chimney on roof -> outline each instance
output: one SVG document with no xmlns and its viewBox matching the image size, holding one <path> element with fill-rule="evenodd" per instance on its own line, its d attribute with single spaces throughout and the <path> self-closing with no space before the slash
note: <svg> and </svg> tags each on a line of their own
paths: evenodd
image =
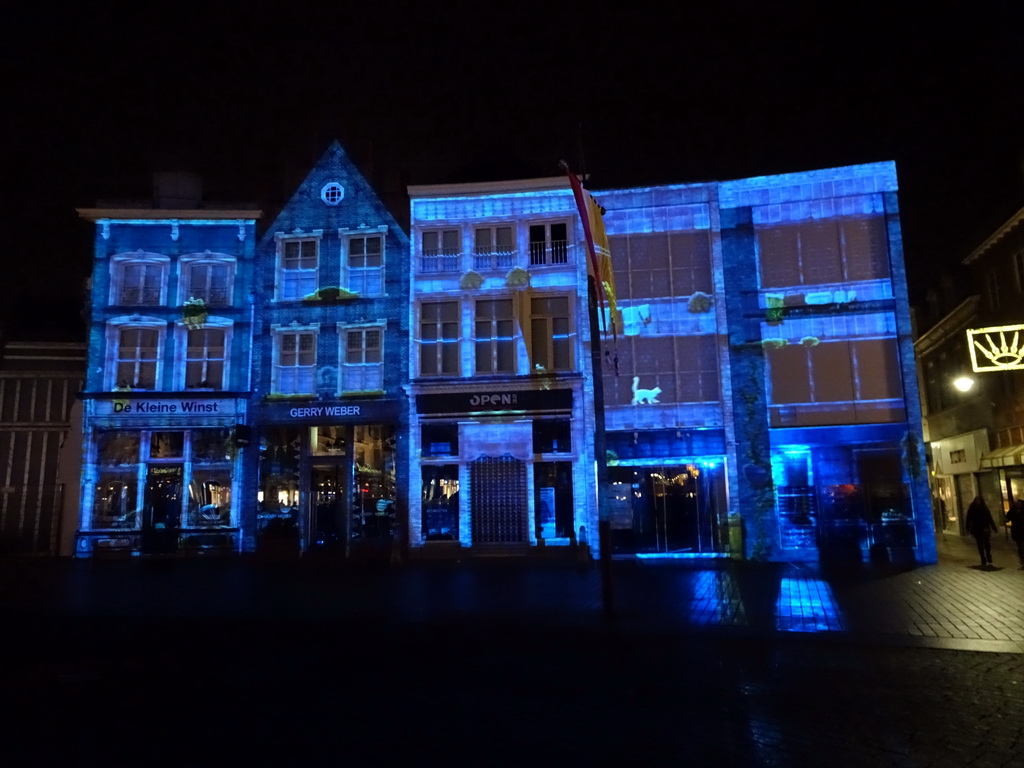
<svg viewBox="0 0 1024 768">
<path fill-rule="evenodd" d="M 202 178 L 196 174 L 184 172 L 158 172 L 154 174 L 153 191 L 155 207 L 162 209 L 192 209 L 199 208 L 202 198 Z"/>
</svg>

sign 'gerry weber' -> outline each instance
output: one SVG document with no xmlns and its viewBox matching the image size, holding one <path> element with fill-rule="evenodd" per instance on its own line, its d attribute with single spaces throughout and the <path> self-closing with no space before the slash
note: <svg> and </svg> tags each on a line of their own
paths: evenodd
<svg viewBox="0 0 1024 768">
<path fill-rule="evenodd" d="M 159 415 L 186 416 L 198 415 L 205 416 L 234 416 L 236 409 L 234 400 L 228 399 L 117 399 L 96 401 L 96 415 L 110 415 L 122 417 Z"/>
<path fill-rule="evenodd" d="M 473 392 L 417 395 L 417 411 L 422 414 L 449 413 L 496 412 L 509 411 L 515 412 L 549 410 L 572 410 L 572 391 L 567 389 L 547 390 L 497 391 L 491 392 Z"/>
</svg>

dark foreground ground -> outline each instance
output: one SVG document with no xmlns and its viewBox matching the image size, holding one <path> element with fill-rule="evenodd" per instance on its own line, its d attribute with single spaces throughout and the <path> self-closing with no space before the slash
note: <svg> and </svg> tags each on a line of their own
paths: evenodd
<svg viewBox="0 0 1024 768">
<path fill-rule="evenodd" d="M 6 713 L 0 719 L 0 766 L 469 765 L 537 765 L 888 766 L 1024 766 L 1024 654 L 910 647 L 848 630 L 818 633 L 784 631 L 768 614 L 778 605 L 770 594 L 744 587 L 746 618 L 727 626 L 660 617 L 674 589 L 707 578 L 698 571 L 618 569 L 618 615 L 610 627 L 602 618 L 596 568 L 529 570 L 527 565 L 431 569 L 324 571 L 177 563 L 41 566 L 0 569 L 0 617 L 4 641 L 0 685 Z M 749 576 L 733 571 L 735 581 L 746 584 Z M 964 578 L 984 578 L 962 566 Z"/>
</svg>

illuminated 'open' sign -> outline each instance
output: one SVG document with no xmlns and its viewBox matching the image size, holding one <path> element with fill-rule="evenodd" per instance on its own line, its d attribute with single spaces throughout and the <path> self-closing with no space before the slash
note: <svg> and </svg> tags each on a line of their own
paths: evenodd
<svg viewBox="0 0 1024 768">
<path fill-rule="evenodd" d="M 1018 370 L 1024 369 L 1024 324 L 966 330 L 973 371 L 978 372 Z"/>
</svg>

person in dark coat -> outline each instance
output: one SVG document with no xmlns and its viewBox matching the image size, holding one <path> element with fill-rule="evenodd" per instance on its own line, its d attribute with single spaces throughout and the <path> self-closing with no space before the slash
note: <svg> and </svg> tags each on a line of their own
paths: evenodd
<svg viewBox="0 0 1024 768">
<path fill-rule="evenodd" d="M 990 534 L 997 530 L 990 511 L 982 497 L 978 494 L 969 506 L 965 520 L 965 526 L 968 532 L 975 538 L 981 560 L 981 565 L 992 564 Z"/>
<path fill-rule="evenodd" d="M 1010 527 L 1010 534 L 1017 547 L 1021 568 L 1024 569 L 1024 500 L 1017 498 L 1006 515 L 1006 520 Z"/>
</svg>

